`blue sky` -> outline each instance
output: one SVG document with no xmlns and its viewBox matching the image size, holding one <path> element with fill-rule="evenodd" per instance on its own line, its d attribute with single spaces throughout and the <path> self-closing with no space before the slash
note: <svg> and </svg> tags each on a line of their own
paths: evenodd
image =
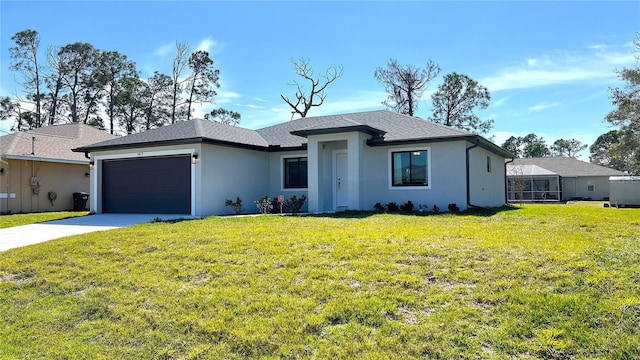
<svg viewBox="0 0 640 360">
<path fill-rule="evenodd" d="M 61 46 L 77 41 L 90 43 L 101 50 L 117 50 L 136 62 L 143 78 L 157 70 L 169 74 L 176 41 L 187 41 L 193 49 L 208 49 L 220 73 L 220 89 L 214 107 L 222 107 L 242 113 L 242 127 L 259 128 L 291 119 L 291 111 L 279 95 L 293 96 L 295 88 L 289 85 L 296 77 L 290 60 L 303 57 L 309 60 L 317 73 L 332 64 L 344 66 L 344 76 L 328 87 L 325 104 L 311 110 L 308 116 L 379 109 L 385 97 L 384 88 L 373 76 L 374 71 L 393 57 L 400 63 L 422 67 L 431 59 L 443 68 L 441 75 L 433 81 L 419 106 L 418 116 L 428 118 L 431 113 L 430 91 L 436 90 L 444 75 L 455 71 L 468 75 L 489 88 L 492 98 L 490 107 L 478 113 L 481 117 L 495 119 L 494 129 L 489 133 L 499 145 L 510 135 L 539 134 L 550 144 L 557 138 L 576 138 L 589 145 L 610 127 L 602 120 L 612 108 L 608 88 L 620 85 L 614 70 L 635 64 L 632 42 L 640 28 L 640 1 L 610 2 L 547 1 L 537 2 L 363 2 L 313 2 L 125 1 L 0 1 L 0 94 L 8 95 L 18 90 L 13 73 L 8 70 L 10 39 L 16 32 L 29 28 L 40 32 L 42 54 L 50 46 Z M 0 122 L 0 130 L 7 130 L 11 124 Z M 198 109 L 197 116 L 213 107 Z M 586 150 L 580 158 L 589 157 Z"/>
</svg>

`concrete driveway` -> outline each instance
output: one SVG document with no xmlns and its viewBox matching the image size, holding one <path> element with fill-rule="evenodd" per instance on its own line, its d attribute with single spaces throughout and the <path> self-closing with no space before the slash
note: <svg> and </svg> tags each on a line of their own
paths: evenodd
<svg viewBox="0 0 640 360">
<path fill-rule="evenodd" d="M 152 221 L 157 218 L 164 220 L 168 220 L 184 218 L 193 218 L 187 215 L 147 214 L 100 214 L 98 215 L 91 215 L 47 222 L 0 229 L 0 251 L 4 251 L 10 249 L 43 242 L 68 236 L 106 230 L 114 229 Z"/>
</svg>

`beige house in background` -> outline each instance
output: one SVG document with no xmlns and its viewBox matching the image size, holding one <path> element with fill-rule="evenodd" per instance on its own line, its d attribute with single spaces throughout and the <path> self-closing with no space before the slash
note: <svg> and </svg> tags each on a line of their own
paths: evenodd
<svg viewBox="0 0 640 360">
<path fill-rule="evenodd" d="M 623 176 L 628 174 L 617 170 L 567 157 L 560 156 L 558 157 L 530 158 L 517 158 L 507 164 L 508 201 L 565 201 L 578 199 L 595 200 L 607 200 L 609 196 L 609 176 Z"/>
<path fill-rule="evenodd" d="M 70 149 L 114 138 L 114 136 L 89 125 L 75 123 L 49 126 L 23 132 L 18 132 L 0 137 L 0 213 L 20 213 L 73 210 L 73 192 L 89 192 L 90 177 L 89 160 L 83 153 L 72 152 Z"/>
</svg>

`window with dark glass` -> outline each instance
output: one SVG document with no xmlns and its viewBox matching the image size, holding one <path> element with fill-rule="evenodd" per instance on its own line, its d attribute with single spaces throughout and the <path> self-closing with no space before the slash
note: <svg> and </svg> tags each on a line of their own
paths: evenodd
<svg viewBox="0 0 640 360">
<path fill-rule="evenodd" d="M 307 167 L 307 157 L 299 157 L 297 158 L 284 158 L 284 188 L 307 188 L 308 184 Z"/>
<path fill-rule="evenodd" d="M 421 150 L 417 151 L 392 152 L 392 186 L 428 186 L 428 177 L 427 150 Z"/>
</svg>

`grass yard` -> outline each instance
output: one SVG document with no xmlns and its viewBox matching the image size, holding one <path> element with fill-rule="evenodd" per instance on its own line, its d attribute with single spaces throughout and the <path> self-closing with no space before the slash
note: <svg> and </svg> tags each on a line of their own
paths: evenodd
<svg viewBox="0 0 640 360">
<path fill-rule="evenodd" d="M 0 229 L 16 226 L 26 225 L 43 222 L 87 215 L 89 211 L 83 211 L 79 212 L 50 212 L 34 213 L 22 214 L 0 215 Z"/>
<path fill-rule="evenodd" d="M 405 359 L 409 358 L 640 359 L 640 209 L 607 209 L 589 203 L 569 205 L 527 205 L 495 213 L 417 216 L 393 214 L 349 213 L 332 216 L 285 217 L 277 216 L 216 218 L 168 223 L 154 223 L 69 238 L 0 253 L 0 358 L 122 358 L 247 359 L 264 358 Z"/>
</svg>

